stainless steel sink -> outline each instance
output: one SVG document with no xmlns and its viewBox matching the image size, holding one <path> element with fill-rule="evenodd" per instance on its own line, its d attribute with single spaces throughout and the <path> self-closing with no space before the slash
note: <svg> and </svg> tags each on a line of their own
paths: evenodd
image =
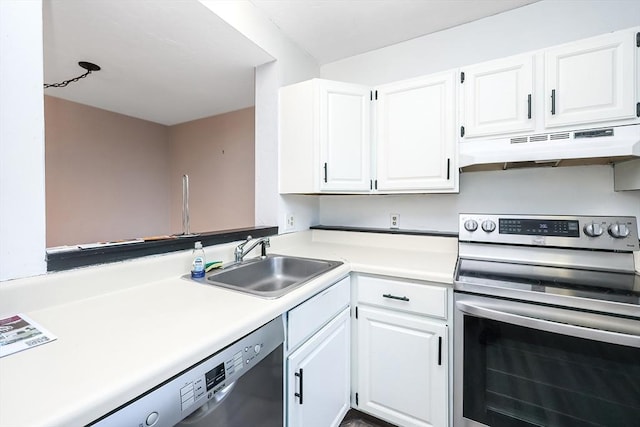
<svg viewBox="0 0 640 427">
<path fill-rule="evenodd" d="M 221 269 L 207 275 L 205 280 L 197 279 L 198 281 L 252 294 L 266 298 L 277 298 L 289 292 L 314 278 L 343 264 L 343 262 L 277 255 L 268 255 L 267 257 L 250 260 Z"/>
</svg>

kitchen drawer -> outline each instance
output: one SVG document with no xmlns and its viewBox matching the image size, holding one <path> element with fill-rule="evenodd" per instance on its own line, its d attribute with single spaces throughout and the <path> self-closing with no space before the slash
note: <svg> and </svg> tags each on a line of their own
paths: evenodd
<svg viewBox="0 0 640 427">
<path fill-rule="evenodd" d="M 443 287 L 408 282 L 397 280 L 363 276 L 357 276 L 357 301 L 361 303 L 429 316 L 447 320 L 447 289 Z"/>
<path fill-rule="evenodd" d="M 350 278 L 346 277 L 335 284 L 294 308 L 287 313 L 287 349 L 291 351 L 321 328 L 346 307 L 350 304 Z"/>
</svg>

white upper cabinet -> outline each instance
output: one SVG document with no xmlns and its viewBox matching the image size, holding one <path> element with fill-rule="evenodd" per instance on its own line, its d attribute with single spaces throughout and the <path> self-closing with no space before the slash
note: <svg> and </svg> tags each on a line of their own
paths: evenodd
<svg viewBox="0 0 640 427">
<path fill-rule="evenodd" d="M 319 107 L 319 130 L 322 170 L 323 175 L 320 186 L 321 190 L 350 191 L 368 191 L 370 186 L 370 90 L 365 87 L 345 83 L 323 80 L 318 81 Z"/>
<path fill-rule="evenodd" d="M 458 189 L 455 129 L 455 72 L 450 72 L 381 86 L 377 89 L 378 99 L 374 101 L 372 88 L 347 83 L 316 79 L 281 88 L 280 93 L 279 193 L 357 193 L 452 192 Z M 378 137 L 371 136 L 372 129 L 376 130 Z"/>
<path fill-rule="evenodd" d="M 353 192 L 370 191 L 370 89 L 364 86 L 318 79 L 314 79 L 281 88 L 279 103 L 279 193 L 317 193 L 323 191 L 340 192 L 344 191 Z"/>
<path fill-rule="evenodd" d="M 623 31 L 587 39 L 545 50 L 545 108 L 546 112 L 545 123 L 547 127 L 598 122 L 631 118 L 636 117 L 636 89 L 637 73 L 635 69 L 636 43 L 636 34 L 632 31 Z"/>
<path fill-rule="evenodd" d="M 459 127 L 457 133 L 461 140 L 488 139 L 503 135 L 526 135 L 585 129 L 601 126 L 632 124 L 639 123 L 640 82 L 637 27 L 527 53 L 468 66 L 461 67 Z"/>
<path fill-rule="evenodd" d="M 462 106 L 462 124 L 464 128 L 464 135 L 468 137 L 484 136 L 504 133 L 533 131 L 535 127 L 533 116 L 534 68 L 534 57 L 531 53 L 483 63 L 461 68 Z"/>
<path fill-rule="evenodd" d="M 457 190 L 457 174 L 455 124 L 455 72 L 448 72 L 384 85 L 377 88 L 376 115 L 376 190 L 383 192 L 410 192 L 428 189 L 434 192 Z"/>
<path fill-rule="evenodd" d="M 640 26 L 545 49 L 464 67 L 460 69 L 387 84 L 375 88 L 347 83 L 316 79 L 280 88 L 280 110 L 279 185 L 280 193 L 331 193 L 372 194 L 457 192 L 459 188 L 459 167 L 478 163 L 479 153 L 509 153 L 494 156 L 490 163 L 555 159 L 562 156 L 560 145 L 549 147 L 526 145 L 522 143 L 573 139 L 571 132 L 602 127 L 640 124 Z"/>
</svg>

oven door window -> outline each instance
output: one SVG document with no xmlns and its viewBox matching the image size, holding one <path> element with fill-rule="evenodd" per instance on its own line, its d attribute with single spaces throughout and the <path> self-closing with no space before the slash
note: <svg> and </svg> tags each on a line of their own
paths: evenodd
<svg viewBox="0 0 640 427">
<path fill-rule="evenodd" d="M 640 349 L 567 336 L 464 315 L 464 338 L 463 417 L 494 427 L 543 426 L 637 426 L 640 419 Z"/>
</svg>

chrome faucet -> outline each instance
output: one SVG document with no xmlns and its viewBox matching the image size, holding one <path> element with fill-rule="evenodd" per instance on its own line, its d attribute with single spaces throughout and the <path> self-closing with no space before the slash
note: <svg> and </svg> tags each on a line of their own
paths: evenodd
<svg viewBox="0 0 640 427">
<path fill-rule="evenodd" d="M 265 237 L 257 239 L 245 250 L 244 248 L 253 238 L 249 235 L 244 242 L 237 246 L 234 251 L 236 263 L 242 262 L 244 257 L 253 249 L 259 244 L 262 244 L 261 251 L 261 256 L 264 257 L 266 256 L 266 248 L 270 247 L 270 242 L 268 237 Z"/>
</svg>

